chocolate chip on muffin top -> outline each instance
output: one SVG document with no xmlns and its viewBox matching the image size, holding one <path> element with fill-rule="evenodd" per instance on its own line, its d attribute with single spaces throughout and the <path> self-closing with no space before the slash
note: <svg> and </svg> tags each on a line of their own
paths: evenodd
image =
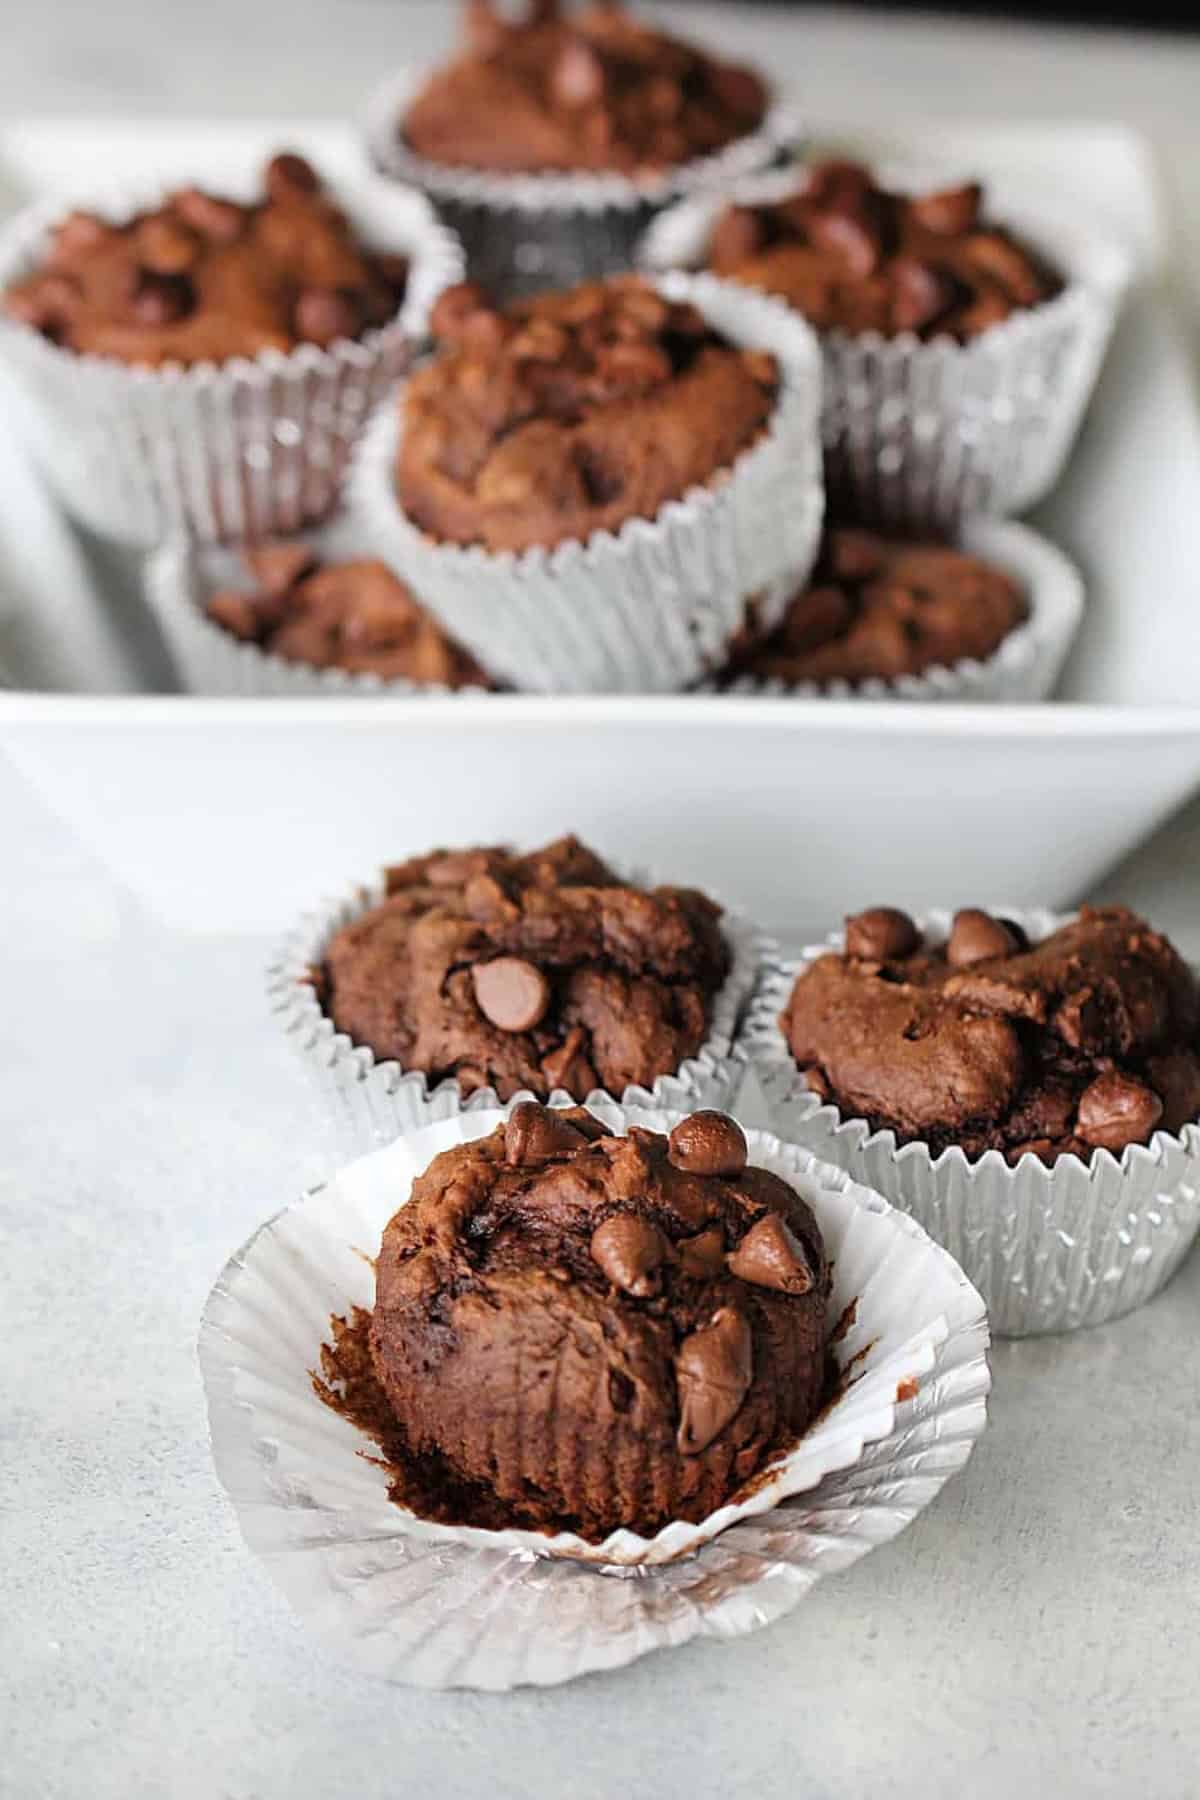
<svg viewBox="0 0 1200 1800">
<path fill-rule="evenodd" d="M 398 680 L 456 688 L 494 685 L 484 671 L 447 633 L 384 563 L 371 559 L 325 562 L 307 545 L 280 542 L 244 551 L 244 560 L 255 585 L 251 589 L 227 588 L 213 595 L 206 609 L 211 620 L 233 635 L 287 661 Z"/>
<path fill-rule="evenodd" d="M 524 1089 L 545 1098 L 560 1089 L 581 1100 L 598 1087 L 619 1097 L 628 1085 L 650 1085 L 697 1053 L 708 1035 L 713 999 L 731 967 L 717 906 L 693 889 L 661 888 L 645 891 L 621 880 L 577 839 L 568 837 L 523 856 L 503 848 L 437 851 L 388 870 L 385 899 L 335 934 L 316 975 L 321 1002 L 338 1029 L 380 1057 L 426 1073 L 431 1083 L 452 1075 L 464 1094 L 489 1085 L 505 1100 Z"/>
<path fill-rule="evenodd" d="M 535 0 L 524 19 L 510 19 L 488 0 L 475 0 L 467 7 L 468 45 L 464 52 L 430 79 L 408 108 L 399 128 L 407 146 L 434 162 L 501 173 L 605 171 L 631 175 L 661 170 L 717 151 L 760 126 L 767 106 L 764 84 L 748 69 L 716 61 L 667 35 L 637 23 L 615 4 L 594 4 L 564 12 L 551 0 Z"/>
<path fill-rule="evenodd" d="M 434 1464 L 464 1510 L 501 1508 L 509 1523 L 576 1530 L 593 1539 L 622 1527 L 650 1533 L 672 1518 L 701 1520 L 812 1420 L 823 1396 L 829 1273 L 819 1228 L 808 1204 L 780 1177 L 750 1165 L 741 1128 L 724 1115 L 704 1112 L 683 1120 L 668 1137 L 636 1126 L 620 1137 L 583 1108 L 554 1111 L 526 1102 L 489 1136 L 437 1156 L 383 1233 L 370 1342 L 372 1361 L 409 1458 Z"/>
<path fill-rule="evenodd" d="M 726 469 L 763 430 L 775 401 L 779 377 L 774 357 L 758 349 L 738 349 L 715 332 L 695 305 L 670 301 L 639 277 L 621 277 L 521 301 L 497 311 L 471 283 L 444 292 L 431 318 L 443 352 L 411 378 L 403 398 L 403 431 L 396 471 L 399 500 L 410 517 L 435 539 L 518 552 L 619 528 L 628 518 L 651 518 L 667 503 Z"/>
<path fill-rule="evenodd" d="M 265 166 L 263 199 L 247 206 L 194 187 L 170 192 L 161 205 L 118 223 L 88 212 L 74 211 L 54 231 L 39 268 L 3 293 L 3 309 L 66 348 L 144 365 L 215 363 L 309 343 L 324 347 L 388 323 L 402 306 L 408 275 L 405 258 L 364 247 L 306 159 L 285 151 Z"/>
<path fill-rule="evenodd" d="M 1028 615 L 1028 603 L 1011 576 L 979 558 L 944 544 L 889 539 L 865 530 L 831 526 L 826 533 L 812 581 L 790 603 L 780 624 L 769 636 L 736 651 L 724 676 L 725 681 L 745 675 L 789 684 L 888 681 L 973 659 L 986 660 Z"/>
<path fill-rule="evenodd" d="M 1087 1160 L 1098 1147 L 1120 1153 L 1127 1144 L 1146 1142 L 1157 1127 L 1173 1132 L 1200 1116 L 1200 996 L 1194 976 L 1164 936 L 1124 907 L 1084 908 L 1078 918 L 1032 946 L 1019 925 L 972 907 L 958 912 L 946 942 L 925 942 L 907 913 L 878 907 L 847 921 L 844 953 L 823 956 L 801 971 L 779 1021 L 791 1052 L 812 1088 L 844 1113 L 894 1131 L 900 1142 L 923 1140 L 935 1154 L 952 1144 L 974 1157 L 996 1148 L 1013 1161 L 1028 1151 L 1049 1162 L 1068 1152 Z"/>
<path fill-rule="evenodd" d="M 1043 303 L 1061 291 L 1062 279 L 1031 246 L 985 216 L 983 189 L 976 183 L 917 196 L 890 191 L 877 183 L 867 168 L 854 162 L 832 161 L 814 165 L 802 190 L 789 198 L 761 205 L 731 205 L 717 219 L 707 257 L 713 270 L 786 299 L 818 328 L 893 335 L 910 332 L 924 339 L 945 335 L 965 342 L 1019 310 Z"/>
</svg>

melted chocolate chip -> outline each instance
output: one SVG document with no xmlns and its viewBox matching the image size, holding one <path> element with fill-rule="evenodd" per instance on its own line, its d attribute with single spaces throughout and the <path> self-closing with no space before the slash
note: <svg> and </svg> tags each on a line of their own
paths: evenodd
<svg viewBox="0 0 1200 1800">
<path fill-rule="evenodd" d="M 528 1100 L 515 1106 L 505 1126 L 505 1159 L 513 1166 L 531 1166 L 580 1149 L 587 1141 L 583 1134 L 553 1109 Z"/>
<path fill-rule="evenodd" d="M 776 1213 L 770 1213 L 751 1227 L 727 1259 L 728 1270 L 737 1278 L 751 1284 L 797 1295 L 809 1292 L 813 1285 L 813 1277 L 803 1246 L 790 1230 L 783 1217 Z"/>
<path fill-rule="evenodd" d="M 648 1298 L 660 1291 L 659 1269 L 667 1256 L 669 1247 L 663 1235 L 650 1221 L 630 1213 L 617 1213 L 601 1223 L 592 1234 L 589 1247 L 591 1256 L 614 1286 L 636 1298 Z"/>
<path fill-rule="evenodd" d="M 856 959 L 884 962 L 903 958 L 912 954 L 919 946 L 921 939 L 915 923 L 907 913 L 891 907 L 875 907 L 845 920 L 845 950 L 847 955 Z"/>
<path fill-rule="evenodd" d="M 703 1451 L 738 1413 L 751 1382 L 753 1371 L 753 1339 L 745 1317 L 733 1307 L 720 1307 L 710 1323 L 693 1332 L 680 1343 L 676 1356 L 676 1376 L 680 1409 L 677 1443 L 683 1455 L 695 1455 Z"/>
<path fill-rule="evenodd" d="M 689 1173 L 705 1176 L 737 1176 L 746 1168 L 748 1151 L 745 1136 L 737 1122 L 721 1112 L 704 1110 L 693 1114 L 676 1125 L 669 1137 L 669 1157 L 674 1166 Z"/>
<path fill-rule="evenodd" d="M 1131 1076 L 1113 1070 L 1101 1074 L 1085 1089 L 1079 1100 L 1077 1123 L 1078 1134 L 1089 1144 L 1119 1154 L 1128 1144 L 1146 1141 L 1163 1116 L 1162 1100 L 1149 1086 Z"/>
<path fill-rule="evenodd" d="M 969 908 L 956 911 L 946 951 L 947 961 L 954 967 L 964 966 L 995 957 L 1012 954 L 1019 947 L 1015 937 L 1007 925 L 981 909 Z"/>
<path fill-rule="evenodd" d="M 518 957 L 501 957 L 472 967 L 471 975 L 477 1002 L 485 1017 L 501 1031 L 521 1033 L 532 1030 L 545 1015 L 550 999 L 550 985 L 544 973 L 532 963 Z"/>
</svg>

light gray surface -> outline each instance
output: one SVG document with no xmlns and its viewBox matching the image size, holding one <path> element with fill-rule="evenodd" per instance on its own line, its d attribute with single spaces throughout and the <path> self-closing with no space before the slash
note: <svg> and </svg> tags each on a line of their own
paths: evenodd
<svg viewBox="0 0 1200 1800">
<path fill-rule="evenodd" d="M 0 766 L 0 939 L 7 947 L 0 1018 L 0 1304 L 8 1345 L 0 1422 L 0 1795 L 27 1800 L 140 1800 L 167 1795 L 269 1800 L 406 1794 L 925 1797 L 1188 1795 L 1196 1791 L 1200 1595 L 1194 1502 L 1200 1465 L 1200 1258 L 1142 1315 L 1078 1338 L 997 1348 L 992 1426 L 969 1468 L 901 1540 L 824 1586 L 780 1626 L 728 1647 L 696 1647 L 546 1695 L 432 1696 L 381 1687 L 341 1668 L 298 1627 L 240 1542 L 209 1465 L 193 1342 L 202 1299 L 226 1255 L 334 1153 L 260 999 L 261 942 L 175 939 L 148 926 Z M 75 3 L 5 11 L 0 102 L 7 110 L 146 112 L 330 112 L 353 103 L 385 58 L 444 38 L 448 11 L 364 0 L 328 5 L 86 8 Z M 746 49 L 805 66 L 827 112 L 960 111 L 974 93 L 996 114 L 1124 116 L 1150 130 L 1164 155 L 1187 245 L 1200 246 L 1200 159 L 1195 153 L 1200 44 L 892 21 L 818 11 L 799 22 L 763 12 L 743 27 Z M 1195 808 L 1110 883 L 1200 953 L 1194 891 L 1200 812 Z"/>
</svg>

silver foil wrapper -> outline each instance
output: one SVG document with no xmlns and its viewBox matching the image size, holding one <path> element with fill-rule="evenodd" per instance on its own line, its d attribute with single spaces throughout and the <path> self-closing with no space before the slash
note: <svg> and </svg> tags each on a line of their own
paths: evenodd
<svg viewBox="0 0 1200 1800">
<path fill-rule="evenodd" d="M 323 1010 L 310 978 L 335 933 L 384 899 L 383 879 L 326 904 L 305 918 L 286 939 L 268 968 L 268 994 L 271 1007 L 333 1114 L 345 1144 L 359 1150 L 374 1148 L 420 1126 L 499 1106 L 499 1096 L 488 1086 L 463 1097 L 453 1076 L 433 1084 L 422 1070 L 404 1070 L 396 1060 L 379 1060 L 368 1046 L 354 1044 Z M 712 1000 L 708 1034 L 698 1053 L 655 1081 L 650 1089 L 631 1085 L 620 1097 L 621 1104 L 687 1111 L 708 1107 L 730 1110 L 744 1080 L 745 1062 L 733 1047 L 763 969 L 763 941 L 754 926 L 736 913 L 725 911 L 720 925 L 731 954 L 731 972 Z M 564 1104 L 576 1104 L 564 1090 L 551 1097 Z M 597 1090 L 586 1102 L 615 1098 Z M 631 878 L 639 885 L 649 885 L 637 872 Z"/>
<path fill-rule="evenodd" d="M 944 337 L 923 343 L 910 333 L 893 337 L 836 330 L 821 333 L 825 377 L 822 428 L 829 499 L 861 519 L 897 526 L 949 530 L 974 515 L 1023 513 L 1046 495 L 1061 475 L 1089 401 L 1133 267 L 1124 249 L 1084 229 L 1007 213 L 1006 223 L 1064 273 L 1064 289 L 1055 299 L 1015 314 L 963 345 Z M 715 222 L 730 200 L 752 203 L 781 199 L 804 188 L 795 170 L 750 179 L 723 195 L 693 196 L 658 216 L 639 245 L 638 261 L 650 271 L 703 265 Z M 902 188 L 933 187 L 928 173 L 888 166 L 882 176 Z"/>
<path fill-rule="evenodd" d="M 205 540 L 250 539 L 287 533 L 330 512 L 338 498 L 353 447 L 374 410 L 410 366 L 425 337 L 428 312 L 438 292 L 462 277 L 462 249 L 421 196 L 367 176 L 356 183 L 330 181 L 327 185 L 366 242 L 410 257 L 409 283 L 401 313 L 383 328 L 324 349 L 311 344 L 214 365 L 147 367 L 57 347 L 32 328 L 0 312 L 0 357 L 16 377 L 27 401 L 34 452 L 66 509 L 100 535 L 149 546 L 176 532 Z M 53 228 L 68 209 L 60 199 L 23 211 L 0 233 L 0 290 L 30 274 L 42 262 Z M 115 221 L 123 220 L 165 198 L 162 185 L 90 193 L 75 204 Z M 252 199 L 255 189 L 248 183 L 239 198 Z"/>
<path fill-rule="evenodd" d="M 435 1153 L 490 1132 L 503 1115 L 491 1110 L 445 1121 L 357 1162 L 264 1225 L 227 1265 L 206 1303 L 199 1344 L 214 1458 L 245 1538 L 305 1620 L 335 1649 L 375 1675 L 416 1686 L 493 1689 L 554 1684 L 698 1637 L 730 1638 L 783 1616 L 823 1575 L 842 1569 L 899 1533 L 966 1461 L 986 1422 L 988 1334 L 981 1300 L 959 1269 L 914 1223 L 809 1154 L 760 1132 L 748 1132 L 751 1161 L 787 1179 L 813 1205 L 834 1268 L 831 1319 L 848 1321 L 830 1346 L 843 1378 L 838 1396 L 794 1447 L 745 1493 L 699 1524 L 675 1521 L 649 1539 L 621 1530 L 597 1546 L 574 1536 L 435 1525 L 388 1501 L 387 1478 L 353 1425 L 321 1403 L 310 1382 L 331 1318 L 374 1303 L 374 1259 L 384 1227 Z M 679 1115 L 598 1102 L 594 1108 L 618 1132 L 635 1124 L 668 1132 Z"/>
<path fill-rule="evenodd" d="M 1114 1319 L 1151 1299 L 1174 1274 L 1200 1230 L 1200 1125 L 1188 1124 L 1178 1136 L 1158 1130 L 1147 1145 L 1129 1144 L 1119 1158 L 1101 1148 L 1088 1161 L 1066 1154 L 1049 1167 L 1029 1153 L 1011 1168 L 997 1150 L 971 1161 L 955 1146 L 934 1157 L 921 1142 L 899 1145 L 892 1130 L 872 1131 L 864 1119 L 846 1117 L 807 1088 L 778 1021 L 799 972 L 817 957 L 844 946 L 841 932 L 806 948 L 796 962 L 777 961 L 757 992 L 740 1041 L 760 1080 L 773 1129 L 880 1192 L 919 1222 L 958 1261 L 984 1297 L 993 1333 L 1007 1337 L 1065 1331 Z M 1073 916 L 999 906 L 989 910 L 1019 922 L 1035 943 Z M 948 935 L 952 913 L 934 910 L 917 921 L 933 942 Z"/>
<path fill-rule="evenodd" d="M 482 664 L 516 687 L 547 692 L 663 692 L 691 686 L 720 664 L 753 599 L 761 628 L 777 623 L 790 595 L 806 579 L 816 556 L 824 505 L 819 437 L 820 359 L 815 337 L 801 319 L 778 303 L 707 276 L 676 274 L 655 283 L 670 299 L 691 301 L 733 343 L 768 350 L 778 358 L 781 389 L 765 431 L 725 471 L 662 508 L 653 519 L 630 519 L 617 532 L 596 532 L 587 540 L 513 554 L 433 541 L 406 517 L 395 495 L 395 462 L 401 427 L 397 407 L 383 409 L 362 441 L 351 478 L 351 505 L 365 541 L 390 564 Z"/>
<path fill-rule="evenodd" d="M 796 104 L 784 97 L 776 98 L 759 130 L 740 138 L 715 155 L 696 159 L 670 171 L 633 177 L 610 174 L 498 174 L 439 164 L 414 153 L 404 143 L 399 128 L 408 105 L 427 80 L 428 71 L 411 69 L 394 72 L 368 97 L 364 125 L 368 154 L 376 169 L 425 193 L 465 247 L 470 275 L 498 295 L 508 296 L 541 287 L 562 287 L 629 268 L 640 236 L 659 209 L 684 195 L 719 187 L 773 165 L 797 147 L 803 133 Z"/>
</svg>

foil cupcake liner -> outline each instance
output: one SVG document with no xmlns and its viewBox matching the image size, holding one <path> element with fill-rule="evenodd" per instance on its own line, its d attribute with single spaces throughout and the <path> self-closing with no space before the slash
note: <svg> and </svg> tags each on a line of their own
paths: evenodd
<svg viewBox="0 0 1200 1800">
<path fill-rule="evenodd" d="M 476 685 L 460 688 L 312 665 L 287 659 L 238 638 L 208 617 L 204 606 L 218 589 L 245 583 L 235 551 L 175 538 L 147 557 L 144 571 L 145 593 L 160 625 L 182 685 L 189 693 L 214 696 L 335 697 L 357 696 L 451 697 L 488 691 Z M 354 539 L 340 525 L 304 535 L 325 555 L 355 555 Z"/>
<path fill-rule="evenodd" d="M 354 1426 L 320 1402 L 310 1381 L 333 1315 L 374 1304 L 374 1259 L 384 1226 L 435 1153 L 489 1133 L 504 1115 L 490 1109 L 432 1126 L 357 1162 L 264 1225 L 227 1265 L 206 1303 L 199 1341 L 214 1458 L 243 1534 L 298 1611 L 335 1648 L 375 1675 L 416 1686 L 498 1689 L 557 1683 L 698 1637 L 726 1638 L 756 1629 L 788 1612 L 822 1575 L 844 1568 L 901 1531 L 966 1461 L 986 1422 L 988 1333 L 981 1299 L 954 1263 L 910 1220 L 836 1170 L 762 1132 L 748 1132 L 751 1160 L 789 1180 L 814 1208 L 833 1264 L 831 1318 L 843 1321 L 830 1346 L 843 1377 L 839 1395 L 760 1486 L 697 1525 L 676 1520 L 650 1539 L 622 1530 L 598 1546 L 573 1536 L 435 1526 L 388 1501 L 386 1477 Z M 620 1132 L 633 1123 L 668 1132 L 680 1115 L 599 1102 L 594 1110 Z"/>
<path fill-rule="evenodd" d="M 629 268 L 637 242 L 657 210 L 682 196 L 721 186 L 769 167 L 790 153 L 802 140 L 801 120 L 794 101 L 777 97 L 758 131 L 740 138 L 715 155 L 695 159 L 673 170 L 633 177 L 610 174 L 497 174 L 440 164 L 411 152 L 399 137 L 398 123 L 428 77 L 428 71 L 409 69 L 394 72 L 369 97 L 365 113 L 365 136 L 369 159 L 381 173 L 423 191 L 464 245 L 471 276 L 502 296 L 540 287 L 562 287 Z"/>
<path fill-rule="evenodd" d="M 1128 1145 L 1119 1158 L 1100 1148 L 1087 1163 L 1072 1153 L 1049 1167 L 1029 1153 L 1011 1168 L 997 1150 L 972 1161 L 953 1145 L 935 1158 L 922 1142 L 898 1145 L 892 1130 L 872 1131 L 864 1119 L 847 1117 L 807 1088 L 778 1022 L 798 973 L 818 956 L 843 947 L 843 934 L 834 932 L 824 943 L 807 946 L 795 962 L 776 961 L 756 993 L 740 1041 L 762 1085 L 772 1128 L 876 1190 L 919 1222 L 955 1258 L 984 1297 L 994 1334 L 1012 1337 L 1067 1331 L 1116 1319 L 1152 1298 L 1174 1274 L 1200 1231 L 1200 1126 L 1189 1124 L 1177 1135 L 1158 1130 L 1147 1145 Z M 1035 943 L 1075 916 L 998 906 L 993 912 L 1018 921 Z M 949 934 L 951 912 L 937 909 L 917 921 L 933 939 Z"/>
<path fill-rule="evenodd" d="M 424 1071 L 404 1070 L 398 1061 L 377 1059 L 370 1047 L 355 1044 L 324 1011 L 309 977 L 335 933 L 383 900 L 383 878 L 317 908 L 290 933 L 269 965 L 267 982 L 269 1003 L 333 1113 L 345 1143 L 364 1151 L 428 1124 L 497 1107 L 502 1103 L 492 1087 L 479 1089 L 464 1098 L 453 1076 L 432 1084 Z M 710 1107 L 727 1111 L 737 1098 L 745 1073 L 744 1059 L 734 1046 L 741 1024 L 764 968 L 764 942 L 757 930 L 739 914 L 725 910 L 720 925 L 731 954 L 731 972 L 713 998 L 707 1037 L 697 1053 L 647 1088 L 630 1085 L 619 1098 L 621 1104 L 687 1111 Z M 564 1090 L 556 1090 L 552 1098 L 564 1104 L 577 1104 Z M 584 1104 L 615 1098 L 597 1089 Z M 640 872 L 631 878 L 643 885 Z"/>
<path fill-rule="evenodd" d="M 964 345 L 945 337 L 922 342 L 913 334 L 822 332 L 824 373 L 822 428 L 827 486 L 831 499 L 861 520 L 906 527 L 950 530 L 971 516 L 1022 513 L 1047 495 L 1062 473 L 1093 390 L 1133 267 L 1122 248 L 1080 227 L 1056 221 L 1053 228 L 1018 209 L 1006 209 L 1006 221 L 1065 274 L 1063 292 L 1044 304 L 1018 312 Z M 691 196 L 655 219 L 638 248 L 638 262 L 650 272 L 701 264 L 719 212 L 731 199 L 751 203 L 778 200 L 804 186 L 791 170 L 740 183 L 729 194 Z M 932 185 L 929 172 L 886 166 L 881 174 L 899 186 Z"/>
<path fill-rule="evenodd" d="M 790 594 L 810 573 L 819 542 L 823 497 L 818 430 L 820 363 L 815 337 L 801 319 L 778 303 L 710 277 L 674 274 L 655 283 L 668 299 L 692 301 L 730 342 L 770 350 L 780 363 L 780 392 L 764 432 L 726 469 L 647 519 L 630 519 L 615 532 L 599 531 L 586 540 L 512 554 L 433 541 L 405 516 L 396 498 L 394 472 L 401 427 L 399 407 L 389 406 L 372 423 L 355 458 L 349 496 L 363 536 L 482 664 L 517 688 L 554 692 L 669 692 L 694 684 L 720 663 L 754 596 L 763 629 L 777 624 Z"/>
<path fill-rule="evenodd" d="M 1084 584 L 1078 569 L 1058 548 L 1026 526 L 1008 521 L 976 518 L 961 528 L 956 537 L 962 548 L 1009 573 L 1022 587 L 1031 609 L 1027 620 L 1004 639 L 993 655 L 985 659 L 969 659 L 891 680 L 876 678 L 853 684 L 846 681 L 788 683 L 778 677 L 764 678 L 745 673 L 724 684 L 705 683 L 706 691 L 797 699 L 835 699 L 970 702 L 1024 702 L 1045 700 L 1053 691 L 1080 625 L 1084 604 Z"/>
<path fill-rule="evenodd" d="M 397 318 L 360 339 L 208 364 L 154 368 L 56 347 L 33 328 L 0 312 L 0 359 L 12 369 L 30 403 L 33 450 L 67 510 L 101 536 L 149 546 L 179 531 L 207 541 L 283 535 L 330 511 L 338 498 L 351 452 L 371 413 L 410 366 L 424 339 L 429 308 L 443 288 L 462 278 L 462 250 L 422 197 L 369 177 L 352 184 L 330 180 L 328 187 L 366 240 L 411 257 L 407 295 Z M 34 271 L 67 207 L 60 199 L 28 208 L 0 233 L 0 291 Z M 116 222 L 161 201 L 167 189 L 157 184 L 92 193 L 75 203 Z"/>
</svg>

